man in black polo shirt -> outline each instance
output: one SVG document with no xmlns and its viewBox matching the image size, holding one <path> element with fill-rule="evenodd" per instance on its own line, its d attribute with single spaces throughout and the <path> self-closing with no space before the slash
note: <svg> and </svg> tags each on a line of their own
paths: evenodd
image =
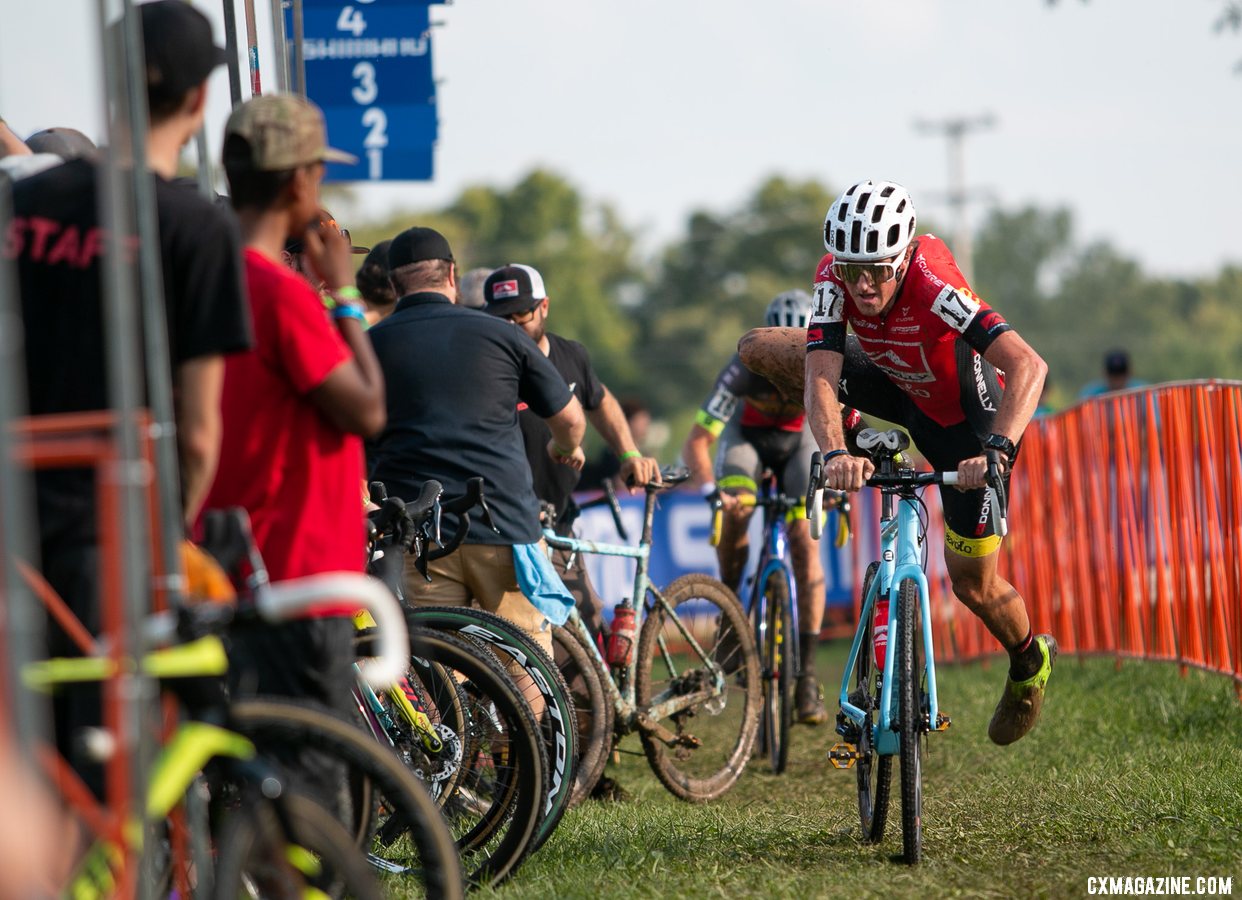
<svg viewBox="0 0 1242 900">
<path fill-rule="evenodd" d="M 209 20 L 182 0 L 160 0 L 135 8 L 141 18 L 150 116 L 146 150 L 154 184 L 173 385 L 184 514 L 192 522 L 210 486 L 217 463 L 221 434 L 220 402 L 225 354 L 247 349 L 251 342 L 249 312 L 242 284 L 240 233 L 234 217 L 185 185 L 174 182 L 181 148 L 202 127 L 208 75 L 226 56 L 213 42 Z M 15 259 L 20 282 L 30 414 L 35 415 L 107 409 L 108 405 L 101 263 L 108 237 L 96 211 L 101 176 L 95 162 L 83 157 L 17 183 L 6 249 Z M 49 581 L 93 633 L 99 629 L 95 479 L 90 468 L 39 471 L 36 486 L 43 571 Z M 58 695 L 54 711 L 58 741 L 67 748 L 79 726 L 100 723 L 98 692 L 83 688 Z M 76 646 L 56 628 L 49 630 L 50 651 L 57 655 L 77 655 Z M 93 787 L 101 786 L 97 766 L 87 776 Z M 155 371 L 147 379 L 168 376 Z"/>
<path fill-rule="evenodd" d="M 541 274 L 533 267 L 512 263 L 491 273 L 484 284 L 485 311 L 517 325 L 552 363 L 581 404 L 589 420 L 620 460 L 619 476 L 625 484 L 638 485 L 660 480 L 658 461 L 643 456 L 637 448 L 621 406 L 593 370 L 587 349 L 580 343 L 547 331 L 549 300 Z M 537 498 L 551 507 L 552 521 L 547 523 L 560 534 L 570 536 L 578 510 L 571 497 L 579 482 L 580 473 L 572 468 L 556 465 L 544 450 L 550 436 L 547 424 L 524 405 L 519 407 L 519 419 Z M 551 554 L 554 566 L 575 598 L 579 611 L 594 635 L 602 629 L 602 603 L 593 589 L 580 555 L 557 549 Z"/>
<path fill-rule="evenodd" d="M 399 299 L 395 311 L 369 331 L 387 386 L 387 426 L 368 455 L 370 478 L 384 482 L 390 495 L 412 499 L 425 479 L 439 480 L 448 495 L 462 493 L 469 477 L 484 476 L 486 498 L 500 532 L 496 535 L 474 514 L 466 540 L 456 553 L 429 564 L 430 584 L 409 564 L 406 571 L 406 597 L 416 604 L 463 605 L 474 602 L 519 624 L 551 653 L 551 630 L 546 618 L 520 591 L 514 561 L 514 546 L 541 543 L 539 509 L 518 423 L 519 402 L 547 421 L 552 433 L 545 451 L 558 462 L 580 469 L 585 421 L 581 406 L 551 363 L 525 335 L 502 320 L 455 304 L 457 278 L 451 250 L 443 236 L 429 228 L 411 228 L 394 238 L 389 247 L 390 276 Z M 449 534 L 457 523 L 445 522 Z"/>
</svg>

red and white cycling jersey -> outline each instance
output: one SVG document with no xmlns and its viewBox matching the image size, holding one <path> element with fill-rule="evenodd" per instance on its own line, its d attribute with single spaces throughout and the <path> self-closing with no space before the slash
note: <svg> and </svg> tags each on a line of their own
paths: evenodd
<svg viewBox="0 0 1242 900">
<path fill-rule="evenodd" d="M 1012 329 L 999 313 L 971 292 L 946 245 L 933 235 L 923 235 L 915 241 L 913 254 L 898 295 L 886 314 L 874 317 L 862 315 L 845 285 L 831 274 L 832 254 L 825 254 L 817 268 L 813 293 L 815 308 L 807 331 L 807 350 L 844 351 L 847 322 L 868 358 L 930 418 L 942 426 L 956 425 L 965 419 L 961 396 L 962 386 L 975 380 L 970 372 L 960 372 L 956 343 L 960 337 L 981 356 L 998 336 Z"/>
</svg>

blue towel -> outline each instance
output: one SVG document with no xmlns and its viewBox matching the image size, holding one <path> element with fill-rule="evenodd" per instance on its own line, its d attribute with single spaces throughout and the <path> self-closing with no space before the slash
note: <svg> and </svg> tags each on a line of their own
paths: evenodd
<svg viewBox="0 0 1242 900">
<path fill-rule="evenodd" d="M 543 546 L 536 544 L 513 544 L 513 557 L 518 584 L 527 598 L 555 626 L 562 626 L 566 622 L 575 602 L 550 560 Z"/>
</svg>

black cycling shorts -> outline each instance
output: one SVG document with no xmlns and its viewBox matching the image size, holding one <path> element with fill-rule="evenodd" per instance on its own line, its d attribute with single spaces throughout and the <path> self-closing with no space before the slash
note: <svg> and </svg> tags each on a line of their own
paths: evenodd
<svg viewBox="0 0 1242 900">
<path fill-rule="evenodd" d="M 992 431 L 992 423 L 1003 392 L 995 369 L 984 359 L 975 360 L 977 353 L 960 338 L 956 341 L 961 405 L 967 417 L 962 423 L 946 427 L 931 419 L 869 359 L 854 336 L 848 335 L 839 387 L 839 400 L 863 412 L 902 426 L 908 430 L 915 445 L 936 471 L 955 471 L 961 461 L 980 455 L 983 439 Z M 983 488 L 963 492 L 951 487 L 941 489 L 947 547 L 959 555 L 973 557 L 987 556 L 998 549 L 1001 539 L 996 533 L 988 492 Z"/>
</svg>

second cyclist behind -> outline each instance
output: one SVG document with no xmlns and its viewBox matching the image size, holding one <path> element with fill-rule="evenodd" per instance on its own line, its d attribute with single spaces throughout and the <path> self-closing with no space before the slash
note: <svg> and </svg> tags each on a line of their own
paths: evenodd
<svg viewBox="0 0 1242 900">
<path fill-rule="evenodd" d="M 723 510 L 722 530 L 717 552 L 721 580 L 737 593 L 749 554 L 748 527 L 754 508 L 745 498 L 754 499 L 764 468 L 775 472 L 781 491 L 792 497 L 806 497 L 810 457 L 816 449 L 800 398 L 786 398 L 767 379 L 748 370 L 736 355 L 720 373 L 709 396 L 700 409 L 681 453 L 694 481 L 709 501 L 719 499 Z M 796 676 L 795 715 L 798 723 L 820 725 L 828 719 L 814 665 L 824 613 L 825 578 L 817 544 L 812 540 L 803 507 L 798 506 L 787 525 L 797 594 L 801 669 Z M 808 293 L 795 289 L 779 295 L 769 304 L 765 319 L 766 326 L 805 329 L 814 306 Z M 853 418 L 844 423 L 848 431 L 858 426 L 857 414 L 851 411 Z M 719 444 L 714 467 L 710 448 L 718 440 Z"/>
</svg>

